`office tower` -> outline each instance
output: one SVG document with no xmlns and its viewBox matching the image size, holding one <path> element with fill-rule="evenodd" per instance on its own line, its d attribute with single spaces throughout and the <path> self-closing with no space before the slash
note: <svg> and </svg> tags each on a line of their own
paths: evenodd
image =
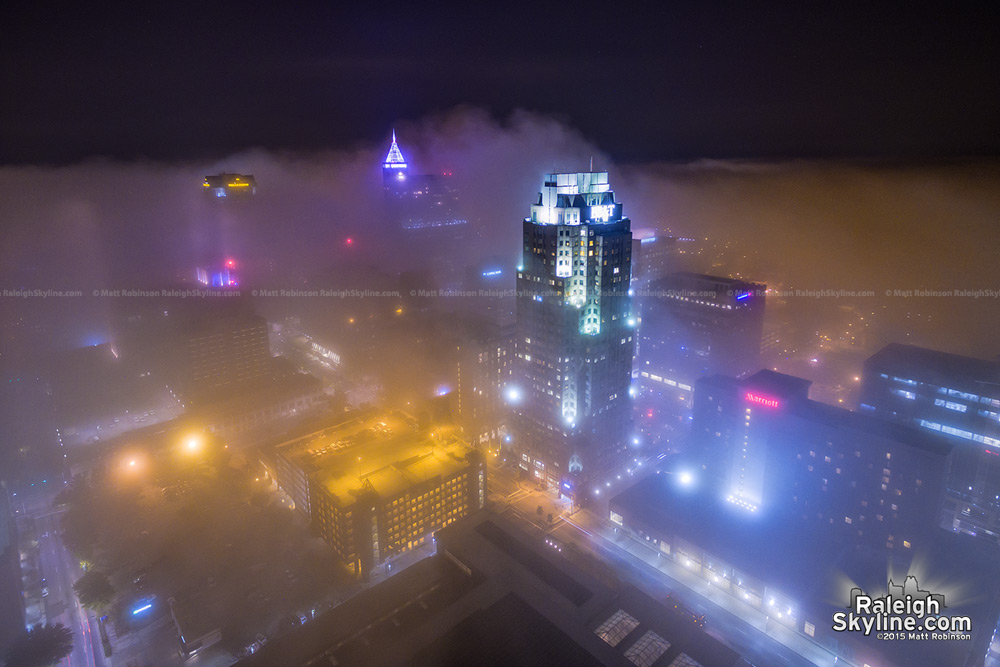
<svg viewBox="0 0 1000 667">
<path fill-rule="evenodd" d="M 631 268 L 631 224 L 611 190 L 606 172 L 547 174 L 538 198 L 523 222 L 522 264 L 517 272 L 515 380 L 506 393 L 517 416 L 512 448 L 521 468 L 545 486 L 560 486 L 564 493 L 583 501 L 589 492 L 580 485 L 619 466 L 625 460 L 630 424 L 629 388 L 634 340 L 628 291 Z"/>
<path fill-rule="evenodd" d="M 181 331 L 185 353 L 183 357 L 185 394 L 201 403 L 219 398 L 221 392 L 230 391 L 253 381 L 260 381 L 269 375 L 271 368 L 266 319 L 249 312 L 232 311 L 227 313 L 206 313 L 192 319 Z"/>
<path fill-rule="evenodd" d="M 384 197 L 387 209 L 391 243 L 395 243 L 394 247 L 387 247 L 395 268 L 400 271 L 426 270 L 430 272 L 439 286 L 456 286 L 460 284 L 465 267 L 464 262 L 474 260 L 466 241 L 468 221 L 460 212 L 459 193 L 450 172 L 446 171 L 438 174 L 412 174 L 393 132 L 391 145 L 382 166 Z"/>
<path fill-rule="evenodd" d="M 1000 363 L 982 360 L 906 345 L 890 344 L 868 359 L 864 364 L 859 411 L 881 418 L 910 425 L 929 435 L 951 445 L 953 450 L 947 485 L 948 489 L 942 521 L 943 528 L 1000 543 Z"/>
<path fill-rule="evenodd" d="M 642 238 L 634 238 L 632 244 L 632 268 L 631 287 L 636 291 L 647 287 L 653 282 L 667 276 L 674 268 L 677 258 L 678 238 L 671 236 L 664 236 L 646 236 Z"/>
<path fill-rule="evenodd" d="M 468 439 L 475 444 L 497 452 L 508 416 L 503 392 L 511 382 L 514 353 L 514 336 L 513 327 L 484 326 L 477 331 L 469 330 L 457 347 L 456 380 L 457 409 L 459 421 Z"/>
<path fill-rule="evenodd" d="M 671 398 L 681 398 L 685 407 L 689 405 L 695 380 L 708 375 L 717 374 L 740 377 L 760 369 L 760 355 L 765 304 L 766 285 L 720 277 L 680 272 L 653 282 L 639 299 L 641 314 L 638 334 L 637 371 L 639 385 L 643 390 Z"/>
</svg>

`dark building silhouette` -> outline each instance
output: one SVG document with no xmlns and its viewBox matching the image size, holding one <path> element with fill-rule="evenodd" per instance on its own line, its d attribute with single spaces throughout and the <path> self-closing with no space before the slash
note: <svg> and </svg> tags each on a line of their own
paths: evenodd
<svg viewBox="0 0 1000 667">
<path fill-rule="evenodd" d="M 952 449 L 947 482 L 948 491 L 942 518 L 942 527 L 952 531 L 972 535 L 1000 545 L 1000 363 L 976 359 L 907 345 L 890 344 L 868 359 L 864 365 L 859 408 L 861 412 L 914 427 L 927 436 L 948 444 Z"/>
<path fill-rule="evenodd" d="M 394 264 L 399 271 L 410 271 L 429 267 L 438 285 L 452 287 L 458 286 L 464 276 L 465 260 L 469 259 L 468 236 L 469 221 L 460 213 L 459 193 L 450 172 L 435 174 L 413 174 L 399 147 L 393 132 L 391 145 L 382 166 L 384 197 L 388 213 L 389 229 L 382 242 L 391 245 L 388 249 Z"/>
<path fill-rule="evenodd" d="M 230 173 L 222 173 L 206 176 L 203 182 L 203 188 L 210 196 L 222 200 L 244 200 L 253 197 L 257 190 L 257 184 L 254 175 Z"/>
<path fill-rule="evenodd" d="M 304 626 L 269 643 L 262 651 L 239 664 L 251 666 L 292 667 L 320 664 L 454 667 L 472 665 L 556 665 L 629 667 L 659 665 L 678 667 L 732 667 L 742 663 L 738 654 L 710 636 L 683 615 L 628 584 L 614 590 L 583 571 L 536 537 L 530 537 L 501 516 L 481 511 L 435 533 L 437 554 L 412 566 Z"/>
<path fill-rule="evenodd" d="M 640 310 L 636 373 L 641 390 L 674 399 L 682 398 L 689 406 L 695 380 L 715 373 L 739 378 L 760 369 L 766 285 L 681 271 L 652 282 L 639 298 Z"/>
</svg>

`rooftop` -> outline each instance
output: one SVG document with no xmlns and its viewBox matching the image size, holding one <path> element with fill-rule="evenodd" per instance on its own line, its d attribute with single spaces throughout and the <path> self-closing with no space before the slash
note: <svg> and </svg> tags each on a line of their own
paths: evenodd
<svg viewBox="0 0 1000 667">
<path fill-rule="evenodd" d="M 845 409 L 808 399 L 809 380 L 768 370 L 762 370 L 747 378 L 739 379 L 719 375 L 711 376 L 698 380 L 699 385 L 732 386 L 735 390 L 757 393 L 765 399 L 780 398 L 782 408 L 795 417 L 816 423 L 838 428 L 851 430 L 906 444 L 915 448 L 944 456 L 951 452 L 951 446 L 929 433 L 909 426 L 890 422 L 874 416 Z"/>
<path fill-rule="evenodd" d="M 429 666 L 444 667 L 471 665 L 598 665 L 667 667 L 684 653 L 705 667 L 733 667 L 740 656 L 670 609 L 633 587 L 612 590 L 575 568 L 569 561 L 500 516 L 484 510 L 436 532 L 437 554 L 404 570 L 307 625 L 269 643 L 262 652 L 248 659 L 245 664 L 295 667 L 308 664 Z"/>
<path fill-rule="evenodd" d="M 960 378 L 979 383 L 994 385 L 995 392 L 1000 393 L 1000 363 L 908 345 L 892 343 L 886 346 L 867 360 L 865 365 L 888 370 L 894 370 L 906 377 L 915 373 L 919 374 L 921 378 L 933 379 L 938 378 L 940 382 Z"/>
<path fill-rule="evenodd" d="M 799 525 L 787 521 L 781 512 L 752 516 L 708 492 L 681 488 L 671 474 L 653 474 L 611 499 L 611 508 L 624 517 L 625 525 L 643 530 L 665 540 L 677 536 L 718 559 L 716 567 L 730 566 L 797 600 L 810 618 L 828 619 L 845 607 L 851 585 L 859 585 L 869 592 L 884 591 L 888 573 L 886 556 L 843 544 L 820 533 L 804 538 Z M 909 571 L 919 573 L 940 592 L 955 591 L 947 597 L 948 614 L 973 616 L 973 628 L 986 627 L 987 637 L 997 619 L 991 604 L 996 587 L 997 561 L 990 547 L 960 535 L 939 531 L 936 539 L 925 546 Z M 955 664 L 952 642 L 879 642 L 881 648 L 903 664 L 917 664 L 916 655 L 926 659 L 922 664 Z M 962 593 L 974 590 L 987 591 L 980 595 Z"/>
<path fill-rule="evenodd" d="M 315 475 L 316 482 L 332 496 L 346 503 L 353 502 L 352 496 L 360 490 L 362 483 L 367 482 L 382 496 L 390 497 L 409 487 L 436 476 L 446 476 L 467 466 L 466 456 L 472 451 L 454 426 L 442 426 L 428 430 L 420 429 L 415 419 L 404 413 L 369 412 L 349 418 L 339 424 L 275 446 L 276 452 L 291 460 L 302 469 Z"/>
</svg>

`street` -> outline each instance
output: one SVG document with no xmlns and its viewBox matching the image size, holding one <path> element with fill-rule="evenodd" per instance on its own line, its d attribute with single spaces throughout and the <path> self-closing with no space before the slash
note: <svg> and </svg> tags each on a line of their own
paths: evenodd
<svg viewBox="0 0 1000 667">
<path fill-rule="evenodd" d="M 61 536 L 61 510 L 52 507 L 52 501 L 61 486 L 53 485 L 18 498 L 23 513 L 19 518 L 19 527 L 24 537 L 22 552 L 29 549 L 28 542 L 37 538 L 37 569 L 42 581 L 40 590 L 26 589 L 26 605 L 30 607 L 33 603 L 45 613 L 40 622 L 61 623 L 73 631 L 73 650 L 60 664 L 66 667 L 104 667 L 105 661 L 96 618 L 81 606 L 73 589 L 73 584 L 82 574 L 79 564 L 64 545 Z M 25 527 L 31 521 L 34 525 L 33 530 Z"/>
<path fill-rule="evenodd" d="M 608 524 L 596 512 L 606 512 L 606 500 L 595 510 L 579 510 L 574 512 L 566 499 L 555 499 L 555 493 L 537 490 L 530 482 L 516 480 L 512 471 L 492 469 L 491 475 L 490 499 L 498 504 L 497 510 L 509 509 L 531 534 L 554 536 L 563 545 L 574 544 L 583 552 L 591 553 L 609 565 L 617 576 L 660 601 L 669 593 L 677 597 L 696 613 L 707 617 L 706 632 L 739 652 L 746 660 L 755 665 L 805 667 L 820 665 L 849 664 L 825 649 L 787 628 L 768 621 L 766 616 L 742 604 L 729 595 L 713 589 L 705 581 L 668 559 L 660 557 L 656 550 L 629 537 Z M 544 509 L 541 515 L 536 512 L 539 505 Z M 552 523 L 547 520 L 550 511 L 553 515 Z"/>
</svg>

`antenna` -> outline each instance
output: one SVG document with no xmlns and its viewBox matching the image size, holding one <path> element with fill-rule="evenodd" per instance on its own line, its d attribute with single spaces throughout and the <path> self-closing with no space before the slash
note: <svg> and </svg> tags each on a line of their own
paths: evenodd
<svg viewBox="0 0 1000 667">
<path fill-rule="evenodd" d="M 591 156 L 590 159 L 590 172 L 593 172 L 593 156 Z"/>
</svg>

